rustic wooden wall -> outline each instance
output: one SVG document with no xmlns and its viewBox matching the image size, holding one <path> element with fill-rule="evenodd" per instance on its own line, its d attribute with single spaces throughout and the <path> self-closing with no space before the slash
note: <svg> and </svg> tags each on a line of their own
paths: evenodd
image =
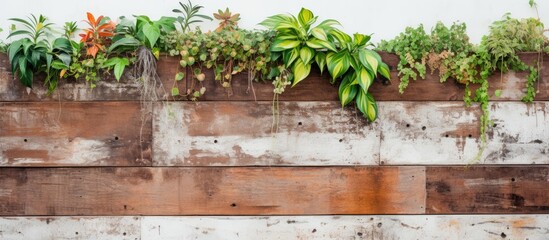
<svg viewBox="0 0 549 240">
<path fill-rule="evenodd" d="M 281 97 L 278 130 L 273 131 L 272 84 L 254 83 L 256 98 L 246 91 L 245 75 L 236 75 L 230 93 L 213 81 L 206 81 L 207 93 L 199 102 L 165 100 L 143 105 L 137 83 L 125 78 L 120 84 L 108 77 L 92 91 L 84 83 L 73 81 L 61 84 L 57 92 L 49 96 L 38 82 L 30 93 L 11 75 L 5 54 L 0 56 L 0 239 L 339 239 L 549 239 L 549 89 L 549 57 L 544 63 L 536 101 L 531 104 L 520 103 L 524 88 L 525 72 L 492 76 L 490 91 L 503 90 L 500 98 L 493 96 L 490 108 L 493 125 L 488 132 L 488 144 L 479 161 L 475 161 L 480 145 L 478 131 L 480 111 L 477 105 L 465 107 L 462 101 L 463 87 L 452 82 L 440 84 L 434 74 L 412 83 L 404 94 L 399 94 L 397 73 L 393 71 L 393 82 L 387 85 L 378 80 L 370 89 L 379 101 L 379 120 L 368 124 L 354 107 L 341 108 L 337 100 L 337 88 L 317 72 L 297 87 L 287 90 Z M 172 86 L 178 63 L 177 59 L 164 57 L 159 62 L 159 71 L 164 87 L 157 90 L 161 96 Z M 384 59 L 395 69 L 396 59 L 394 55 L 383 54 Z M 189 82 L 182 81 L 177 83 L 183 93 Z"/>
</svg>

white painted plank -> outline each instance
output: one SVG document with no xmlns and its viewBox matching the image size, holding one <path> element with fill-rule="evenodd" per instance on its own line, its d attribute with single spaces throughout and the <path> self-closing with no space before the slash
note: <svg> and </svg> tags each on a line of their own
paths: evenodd
<svg viewBox="0 0 549 240">
<path fill-rule="evenodd" d="M 208 166 L 285 165 L 376 165 L 379 158 L 379 122 L 370 124 L 352 108 L 344 109 L 336 102 L 280 102 L 280 115 L 278 132 L 272 133 L 271 128 L 273 121 L 272 102 L 177 102 L 155 106 L 154 137 L 153 146 L 154 166 Z"/>
<path fill-rule="evenodd" d="M 314 216 L 230 217 L 78 217 L 0 218 L 0 240 L 35 239 L 128 239 L 132 240 L 209 239 L 215 240 L 224 239 L 267 239 L 304 239 L 373 239 L 377 240 L 408 239 L 438 239 L 442 240 L 465 239 L 514 239 L 545 240 L 549 239 L 549 215 L 397 215 L 389 216 L 373 215 L 369 216 Z"/>
<path fill-rule="evenodd" d="M 481 145 L 479 139 L 479 122 L 480 110 L 477 105 L 466 109 L 461 102 L 380 102 L 379 106 L 381 127 L 380 161 L 387 165 L 403 165 L 432 164 L 443 165 L 475 163 L 476 157 Z M 490 104 L 491 118 L 495 124 L 493 129 L 489 129 L 487 146 L 480 159 L 480 163 L 493 164 L 549 164 L 549 105 L 544 102 L 538 102 L 531 104 L 526 104 L 518 102 L 498 102 Z"/>
<path fill-rule="evenodd" d="M 141 239 L 140 225 L 142 220 L 138 217 L 9 217 L 0 218 L 0 239 L 5 240 L 85 240 L 136 240 Z"/>
<path fill-rule="evenodd" d="M 443 240 L 460 239 L 514 239 L 545 240 L 549 239 L 549 215 L 483 215 L 427 216 L 310 216 L 280 217 L 144 217 L 142 224 L 142 240 L 199 239 L 207 240 L 232 239 L 298 239 L 302 240 L 315 239 L 373 239 L 378 240 L 407 239 L 439 239 Z"/>
</svg>

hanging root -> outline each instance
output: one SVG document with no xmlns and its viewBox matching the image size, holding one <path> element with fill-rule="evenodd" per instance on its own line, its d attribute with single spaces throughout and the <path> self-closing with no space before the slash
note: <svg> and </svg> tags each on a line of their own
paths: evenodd
<svg viewBox="0 0 549 240">
<path fill-rule="evenodd" d="M 143 148 L 143 141 L 142 137 L 144 128 L 148 121 L 147 120 L 152 116 L 153 102 L 160 100 L 157 91 L 159 88 L 164 90 L 163 92 L 166 93 L 164 88 L 157 73 L 157 62 L 155 57 L 149 48 L 142 46 L 137 50 L 137 60 L 135 65 L 134 80 L 138 82 L 140 94 L 141 112 L 141 124 L 139 138 L 140 138 L 141 160 L 144 161 L 143 151 L 145 152 Z"/>
</svg>

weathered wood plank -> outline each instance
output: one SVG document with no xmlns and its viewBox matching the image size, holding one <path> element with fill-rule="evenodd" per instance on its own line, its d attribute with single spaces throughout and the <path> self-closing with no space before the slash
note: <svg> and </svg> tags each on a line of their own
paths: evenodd
<svg viewBox="0 0 549 240">
<path fill-rule="evenodd" d="M 424 213 L 425 189 L 425 172 L 423 167 L 378 167 L 374 168 L 360 167 L 307 168 L 301 167 L 269 168 L 221 168 L 213 167 L 201 168 L 197 167 L 191 168 L 131 167 L 119 168 L 103 167 L 101 168 L 0 168 L 0 215 L 9 216 L 38 215 L 299 215 L 322 214 L 415 214 Z"/>
<path fill-rule="evenodd" d="M 263 165 L 377 165 L 379 157 L 379 121 L 368 125 L 363 117 L 351 108 L 342 109 L 338 102 L 280 102 L 279 132 L 272 133 L 273 116 L 272 102 L 180 102 L 155 106 L 154 135 L 154 157 L 153 164 L 159 166 L 202 166 L 223 165 L 228 166 Z"/>
<path fill-rule="evenodd" d="M 36 75 L 32 91 L 21 84 L 18 79 L 14 79 L 9 66 L 9 60 L 5 54 L 0 54 L 0 101 L 100 101 L 118 101 L 137 100 L 141 99 L 140 82 L 131 79 L 133 68 L 128 68 L 125 72 L 125 74 L 119 83 L 112 75 L 103 75 L 102 79 L 97 84 L 96 88 L 91 89 L 84 79 L 65 79 L 61 80 L 56 91 L 52 94 L 48 94 L 47 88 L 42 85 L 44 76 Z M 157 90 L 158 96 L 162 98 L 170 95 L 170 89 L 175 84 L 180 88 L 182 92 L 186 92 L 186 83 L 183 81 L 174 83 L 174 76 L 178 71 L 179 61 L 175 58 L 162 56 L 158 63 L 157 69 L 161 81 Z"/>
<path fill-rule="evenodd" d="M 426 182 L 427 196 L 427 213 L 437 214 L 458 213 L 538 213 L 549 214 L 549 167 L 545 166 L 533 167 L 494 167 L 472 166 L 470 167 L 428 167 L 426 172 L 427 178 Z"/>
<path fill-rule="evenodd" d="M 119 239 L 132 240 L 141 239 L 141 218 L 137 217 L 34 217 L 30 218 L 24 217 L 6 217 L 0 219 L 0 238 L 7 240 L 42 240 L 46 239 L 57 240 L 91 239 L 89 240 L 121 240 Z"/>
<path fill-rule="evenodd" d="M 481 112 L 477 105 L 467 108 L 462 103 L 444 102 L 380 102 L 379 107 L 379 118 L 381 129 L 380 160 L 384 164 L 410 165 L 419 164 L 435 164 L 439 165 L 454 164 L 466 164 L 476 162 L 478 153 L 482 145 L 479 139 L 479 119 Z M 498 164 L 549 164 L 549 111 L 549 105 L 545 102 L 537 102 L 530 104 L 526 104 L 518 102 L 497 102 L 490 105 L 490 117 L 493 121 L 493 128 L 489 128 L 487 145 L 482 155 L 479 159 L 481 163 Z"/>
<path fill-rule="evenodd" d="M 549 234 L 549 216 L 545 215 L 465 215 L 403 216 L 328 216 L 262 217 L 142 217 L 142 240 L 189 239 L 294 239 L 367 239 L 383 240 L 402 239 L 443 239 L 447 240 L 458 239 L 516 239 L 545 240 Z"/>
<path fill-rule="evenodd" d="M 142 110 L 140 103 L 136 102 L 114 102 L 96 103 L 92 102 L 84 103 L 58 102 L 60 103 L 0 103 L 0 162 L 0 166 L 142 166 L 151 164 L 152 123 L 150 115 L 151 109 Z"/>
<path fill-rule="evenodd" d="M 84 81 L 63 80 L 55 94 L 48 96 L 45 88 L 39 84 L 41 81 L 39 76 L 33 90 L 29 95 L 25 89 L 11 74 L 6 54 L 0 54 L 0 101 L 55 101 L 59 99 L 73 101 L 138 100 L 140 96 L 138 84 L 134 81 L 129 80 L 129 74 L 119 84 L 110 76 L 105 76 L 105 80 L 99 82 L 97 88 L 91 90 Z M 398 92 L 399 77 L 396 66 L 398 62 L 397 56 L 393 54 L 381 53 L 383 59 L 393 69 L 391 73 L 392 81 L 389 85 L 384 85 L 380 79 L 369 89 L 378 101 L 461 101 L 463 98 L 464 86 L 451 80 L 444 84 L 440 84 L 439 78 L 436 74 L 427 74 L 426 79 L 411 82 L 403 95 Z M 270 81 L 253 83 L 255 95 L 249 90 L 247 77 L 246 73 L 235 75 L 230 90 L 223 88 L 219 82 L 215 81 L 211 70 L 206 70 L 207 79 L 203 83 L 207 90 L 201 101 L 218 101 L 222 100 L 237 101 L 270 101 L 273 97 L 273 87 Z M 293 88 L 289 88 L 280 96 L 280 100 L 301 101 L 338 101 L 337 86 L 331 85 L 328 74 L 321 75 L 318 69 L 313 68 L 310 77 Z M 522 72 L 516 73 L 512 72 L 502 75 L 496 73 L 490 77 L 490 94 L 493 101 L 517 101 L 524 97 L 526 73 Z M 158 62 L 158 72 L 164 87 L 158 89 L 158 93 L 161 97 L 169 98 L 170 90 L 174 83 L 174 76 L 178 71 L 182 71 L 177 57 L 169 57 L 163 56 Z M 549 101 L 549 60 L 549 56 L 545 55 L 541 72 L 541 81 L 535 84 L 538 90 L 536 101 Z M 529 63 L 533 63 L 538 56 L 534 54 L 523 54 L 522 58 Z M 176 83 L 181 93 L 185 93 L 187 84 L 184 80 Z M 495 97 L 494 90 L 502 90 L 501 97 Z"/>
</svg>

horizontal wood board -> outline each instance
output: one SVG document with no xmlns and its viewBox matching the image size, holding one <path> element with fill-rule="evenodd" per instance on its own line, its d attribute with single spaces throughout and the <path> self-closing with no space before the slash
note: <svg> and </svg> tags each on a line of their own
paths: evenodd
<svg viewBox="0 0 549 240">
<path fill-rule="evenodd" d="M 152 134 L 151 115 L 152 107 L 144 106 L 137 102 L 100 102 L 18 103 L 0 103 L 0 166 L 151 166 L 151 148 Z"/>
<path fill-rule="evenodd" d="M 53 239 L 65 240 L 74 239 L 94 239 L 113 240 L 124 239 L 133 240 L 137 239 L 144 240 L 215 239 L 247 239 L 251 240 L 262 239 L 296 239 L 303 240 L 326 239 L 372 239 L 381 240 L 404 239 L 443 239 L 447 240 L 470 239 L 516 239 L 545 240 L 549 230 L 549 215 L 477 215 L 387 216 L 371 215 L 369 216 L 286 216 L 206 217 L 87 217 L 10 217 L 0 218 L 0 237 L 12 240 L 30 240 Z"/>
<path fill-rule="evenodd" d="M 334 214 L 419 214 L 428 213 L 445 214 L 536 213 L 549 214 L 549 166 L 532 167 L 456 166 L 452 167 L 341 167 L 227 168 L 210 167 L 202 168 L 166 168 L 162 167 L 118 168 L 0 168 L 0 215 L 18 216 L 33 215 L 311 215 Z"/>
</svg>

